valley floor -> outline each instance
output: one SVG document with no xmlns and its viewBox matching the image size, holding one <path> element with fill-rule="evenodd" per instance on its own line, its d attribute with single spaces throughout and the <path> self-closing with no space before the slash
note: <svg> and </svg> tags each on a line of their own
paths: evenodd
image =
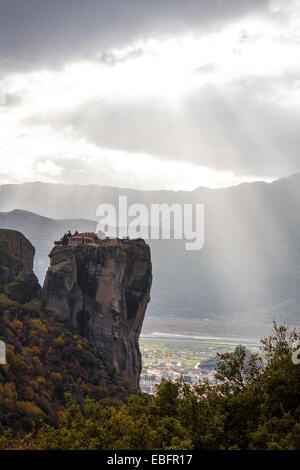
<svg viewBox="0 0 300 470">
<path fill-rule="evenodd" d="M 201 383 L 205 378 L 214 383 L 214 372 L 219 354 L 234 350 L 237 345 L 241 344 L 254 352 L 259 352 L 259 338 L 270 333 L 272 325 L 262 325 L 231 322 L 220 322 L 205 320 L 187 319 L 183 320 L 171 317 L 162 319 L 151 317 L 145 319 L 143 330 L 140 339 L 140 347 L 143 358 L 143 367 L 140 382 L 141 390 L 147 393 L 155 393 L 155 385 L 161 382 L 163 378 L 177 381 L 181 378 L 188 383 Z"/>
</svg>

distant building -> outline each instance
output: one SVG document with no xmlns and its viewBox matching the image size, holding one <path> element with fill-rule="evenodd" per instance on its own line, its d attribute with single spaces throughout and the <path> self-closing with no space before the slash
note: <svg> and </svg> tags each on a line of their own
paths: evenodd
<svg viewBox="0 0 300 470">
<path fill-rule="evenodd" d="M 93 244 L 97 243 L 98 239 L 98 238 L 97 234 L 90 232 L 83 232 L 85 233 L 76 234 L 69 236 L 68 237 L 68 244 L 72 245 L 81 243 L 86 244 Z"/>
<path fill-rule="evenodd" d="M 72 236 L 71 232 L 69 232 L 63 236 L 59 241 L 54 241 L 55 245 L 69 245 L 73 246 L 79 244 L 96 244 L 99 240 L 98 235 L 92 232 L 86 232 L 80 233 L 76 232 Z"/>
</svg>

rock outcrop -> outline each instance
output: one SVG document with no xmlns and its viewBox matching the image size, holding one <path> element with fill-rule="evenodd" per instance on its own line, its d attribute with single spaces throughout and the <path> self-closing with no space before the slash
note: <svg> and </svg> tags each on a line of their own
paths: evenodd
<svg viewBox="0 0 300 470">
<path fill-rule="evenodd" d="M 141 370 L 141 356 L 138 342 L 146 308 L 150 298 L 150 292 L 152 280 L 152 270 L 149 246 L 142 240 L 123 241 L 119 240 L 104 240 L 95 245 L 89 245 L 79 244 L 75 246 L 65 245 L 54 247 L 50 254 L 50 267 L 47 272 L 43 289 L 46 311 L 58 317 L 101 350 L 105 358 L 113 363 L 115 369 L 137 386 Z"/>
<path fill-rule="evenodd" d="M 28 302 L 35 296 L 40 288 L 37 278 L 33 271 L 33 266 L 35 249 L 28 239 L 18 231 L 6 229 L 0 229 L 0 282 L 1 290 L 5 292 L 9 297 L 22 303 Z"/>
</svg>

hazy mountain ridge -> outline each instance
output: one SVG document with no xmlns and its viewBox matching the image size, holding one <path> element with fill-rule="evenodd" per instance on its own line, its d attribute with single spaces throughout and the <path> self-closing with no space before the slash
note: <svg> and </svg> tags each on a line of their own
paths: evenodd
<svg viewBox="0 0 300 470">
<path fill-rule="evenodd" d="M 128 204 L 135 203 L 200 203 L 205 204 L 205 248 L 198 252 L 185 252 L 183 240 L 150 241 L 154 272 L 152 298 L 148 314 L 164 316 L 169 315 L 215 319 L 225 317 L 240 321 L 250 317 L 254 321 L 270 321 L 275 318 L 296 322 L 300 316 L 298 312 L 300 277 L 300 173 L 271 183 L 248 183 L 225 189 L 216 190 L 200 188 L 190 192 L 178 191 L 142 191 L 96 186 L 75 186 L 34 183 L 0 186 L 0 209 L 4 211 L 18 208 L 34 211 L 50 217 L 96 219 L 96 208 L 100 203 L 107 202 L 117 205 L 119 195 L 128 195 Z M 37 258 L 41 252 L 45 257 L 53 239 L 66 229 L 95 230 L 95 222 L 68 220 L 50 222 L 42 218 L 39 222 L 31 216 L 24 214 L 24 222 L 20 222 L 15 213 L 0 216 L 0 225 L 11 223 L 7 228 L 21 229 L 37 248 Z M 49 241 L 42 242 L 42 234 L 49 236 Z M 35 226 L 34 233 L 29 234 L 31 224 Z M 26 231 L 23 226 L 26 220 L 30 221 Z M 56 229 L 50 230 L 48 224 Z"/>
</svg>

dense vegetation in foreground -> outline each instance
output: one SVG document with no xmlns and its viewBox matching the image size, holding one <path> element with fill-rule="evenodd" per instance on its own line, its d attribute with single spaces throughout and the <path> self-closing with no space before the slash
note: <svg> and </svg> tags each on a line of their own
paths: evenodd
<svg viewBox="0 0 300 470">
<path fill-rule="evenodd" d="M 58 425 L 44 425 L 38 431 L 14 436 L 11 430 L 6 430 L 0 438 L 0 449 L 99 449 L 114 450 L 131 449 L 300 449 L 300 365 L 295 365 L 292 361 L 292 354 L 295 349 L 295 341 L 300 340 L 300 335 L 286 327 L 274 325 L 273 335 L 262 340 L 262 354 L 265 361 L 241 348 L 221 356 L 217 373 L 219 384 L 215 386 L 207 383 L 196 386 L 191 386 L 181 383 L 163 382 L 158 388 L 156 397 L 142 394 L 131 396 L 126 404 L 103 403 L 93 399 L 87 399 L 83 407 L 66 396 L 66 409 L 61 411 Z"/>
<path fill-rule="evenodd" d="M 14 434 L 22 432 L 26 434 L 34 433 L 43 424 L 57 425 L 59 413 L 65 410 L 65 394 L 69 393 L 72 398 L 82 405 L 87 397 L 103 403 L 107 400 L 111 403 L 119 404 L 128 394 L 132 387 L 128 380 L 121 377 L 117 374 L 111 364 L 104 360 L 100 351 L 88 343 L 88 341 L 66 328 L 64 324 L 43 312 L 42 303 L 36 299 L 22 305 L 1 292 L 0 297 L 0 339 L 6 343 L 6 365 L 0 365 L 0 436 L 4 436 L 7 431 Z"/>
</svg>

